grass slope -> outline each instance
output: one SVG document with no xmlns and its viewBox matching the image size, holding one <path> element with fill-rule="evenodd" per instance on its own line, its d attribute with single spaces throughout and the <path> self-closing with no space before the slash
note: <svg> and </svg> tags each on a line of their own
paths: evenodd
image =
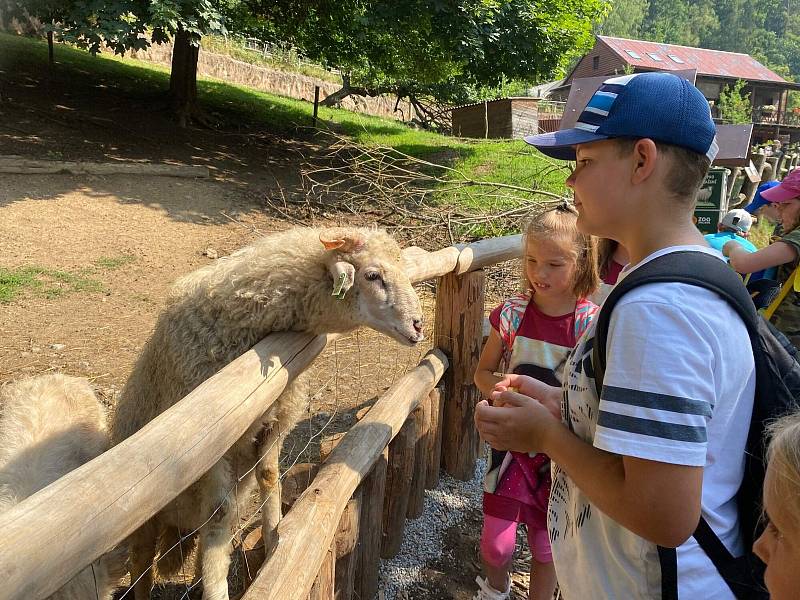
<svg viewBox="0 0 800 600">
<path fill-rule="evenodd" d="M 551 161 L 520 140 L 471 140 L 446 136 L 413 128 L 394 120 L 374 117 L 340 109 L 320 107 L 319 114 L 322 121 L 360 145 L 390 147 L 412 156 L 446 164 L 458 170 L 452 177 L 497 182 L 538 189 L 560 194 L 564 192 L 564 170 L 555 169 Z M 312 127 L 312 103 L 269 94 L 215 79 L 201 78 L 198 82 L 198 98 L 205 109 L 222 117 L 225 122 L 263 128 L 281 135 L 302 135 L 302 129 Z M 55 50 L 56 69 L 83 78 L 98 81 L 97 85 L 111 85 L 145 102 L 163 100 L 169 87 L 169 71 L 160 65 L 103 54 L 94 57 L 79 49 L 58 45 Z M 5 70 L 42 71 L 47 69 L 47 47 L 45 41 L 0 33 L 0 73 Z M 495 210 L 506 206 L 502 200 L 460 190 L 450 193 L 443 193 L 436 199 L 445 203 L 457 203 L 476 210 Z"/>
</svg>

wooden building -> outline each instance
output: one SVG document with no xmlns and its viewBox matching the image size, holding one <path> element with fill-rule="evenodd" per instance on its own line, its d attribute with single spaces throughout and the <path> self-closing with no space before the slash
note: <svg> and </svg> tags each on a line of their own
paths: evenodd
<svg viewBox="0 0 800 600">
<path fill-rule="evenodd" d="M 789 90 L 800 90 L 800 84 L 788 82 L 753 58 L 746 54 L 611 37 L 598 35 L 592 50 L 578 62 L 561 86 L 551 91 L 549 98 L 558 101 L 565 101 L 569 94 L 571 83 L 574 79 L 601 76 L 611 76 L 628 72 L 675 71 L 696 70 L 696 85 L 710 102 L 713 117 L 719 119 L 718 101 L 723 88 L 740 80 L 746 81 L 745 92 L 750 93 L 754 126 L 753 139 L 757 141 L 789 135 L 792 141 L 800 141 L 800 114 L 787 110 L 788 94 Z"/>
<path fill-rule="evenodd" d="M 540 99 L 526 97 L 512 97 L 476 103 L 452 108 L 452 131 L 454 136 L 480 138 L 517 138 L 545 131 L 555 131 L 560 121 L 560 112 L 555 114 L 550 109 L 551 103 L 544 101 L 540 107 Z"/>
</svg>

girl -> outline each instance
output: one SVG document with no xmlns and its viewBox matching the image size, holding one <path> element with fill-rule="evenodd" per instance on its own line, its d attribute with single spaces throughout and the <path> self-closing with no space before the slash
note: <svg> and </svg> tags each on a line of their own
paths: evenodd
<svg viewBox="0 0 800 600">
<path fill-rule="evenodd" d="M 778 266 L 778 281 L 787 281 L 800 261 L 800 169 L 795 169 L 787 175 L 779 185 L 761 192 L 762 198 L 776 205 L 780 216 L 783 232 L 779 240 L 756 252 L 749 253 L 735 241 L 727 242 L 722 250 L 724 255 L 729 257 L 731 266 L 738 272 L 745 274 Z M 797 348 L 800 343 L 800 296 L 792 290 L 787 297 L 777 308 L 772 319 L 777 328 L 787 335 Z"/>
<path fill-rule="evenodd" d="M 616 241 L 606 238 L 601 238 L 598 243 L 598 252 L 599 274 L 601 281 L 599 288 L 592 296 L 591 299 L 596 304 L 601 305 L 615 285 L 624 266 L 628 264 L 629 260 L 628 254 L 625 248 Z"/>
<path fill-rule="evenodd" d="M 578 232 L 576 227 L 577 213 L 571 205 L 565 203 L 533 217 L 527 226 L 524 237 L 524 294 L 510 299 L 494 309 L 489 318 L 492 327 L 473 379 L 486 398 L 500 379 L 496 371 L 530 375 L 557 386 L 567 357 L 598 308 L 586 298 L 599 286 L 594 239 Z M 484 486 L 484 521 L 480 547 L 486 578 L 477 577 L 479 588 L 475 600 L 502 600 L 509 597 L 510 587 L 509 571 L 515 546 L 517 525 L 525 522 L 532 556 L 529 600 L 551 600 L 556 583 L 547 531 L 546 514 L 550 485 L 549 459 L 545 455 L 492 451 Z M 560 407 L 554 406 L 550 409 L 560 417 Z"/>
<path fill-rule="evenodd" d="M 797 598 L 800 587 L 800 538 L 800 411 L 776 421 L 771 427 L 771 440 L 768 451 L 768 464 L 764 486 L 764 507 L 768 525 L 754 545 L 754 552 L 766 563 L 765 582 L 772 600 L 791 600 Z"/>
</svg>

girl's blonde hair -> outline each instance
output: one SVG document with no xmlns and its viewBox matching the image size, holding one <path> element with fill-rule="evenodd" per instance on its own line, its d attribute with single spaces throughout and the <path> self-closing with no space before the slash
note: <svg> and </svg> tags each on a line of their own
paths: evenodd
<svg viewBox="0 0 800 600">
<path fill-rule="evenodd" d="M 778 420 L 771 424 L 768 430 L 770 441 L 767 453 L 768 463 L 773 475 L 770 481 L 771 485 L 771 497 L 780 498 L 787 504 L 785 513 L 793 520 L 796 527 L 800 525 L 800 410 Z"/>
<path fill-rule="evenodd" d="M 596 239 L 592 236 L 581 233 L 577 228 L 577 212 L 573 205 L 565 201 L 555 207 L 543 210 L 532 215 L 527 222 L 523 238 L 523 249 L 526 249 L 529 241 L 537 239 L 554 239 L 566 240 L 573 244 L 576 263 L 575 278 L 573 284 L 573 293 L 578 298 L 586 298 L 597 290 L 600 282 L 598 273 L 597 246 Z M 531 286 L 527 277 L 523 262 L 523 279 L 529 290 Z"/>
</svg>

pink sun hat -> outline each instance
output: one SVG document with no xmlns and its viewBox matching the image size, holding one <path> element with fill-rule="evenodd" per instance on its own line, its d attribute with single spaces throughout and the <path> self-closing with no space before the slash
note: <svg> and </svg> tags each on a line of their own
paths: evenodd
<svg viewBox="0 0 800 600">
<path fill-rule="evenodd" d="M 780 184 L 765 191 L 761 192 L 761 197 L 769 202 L 780 203 L 784 203 L 796 198 L 800 197 L 800 168 L 796 168 L 787 174 Z"/>
</svg>

